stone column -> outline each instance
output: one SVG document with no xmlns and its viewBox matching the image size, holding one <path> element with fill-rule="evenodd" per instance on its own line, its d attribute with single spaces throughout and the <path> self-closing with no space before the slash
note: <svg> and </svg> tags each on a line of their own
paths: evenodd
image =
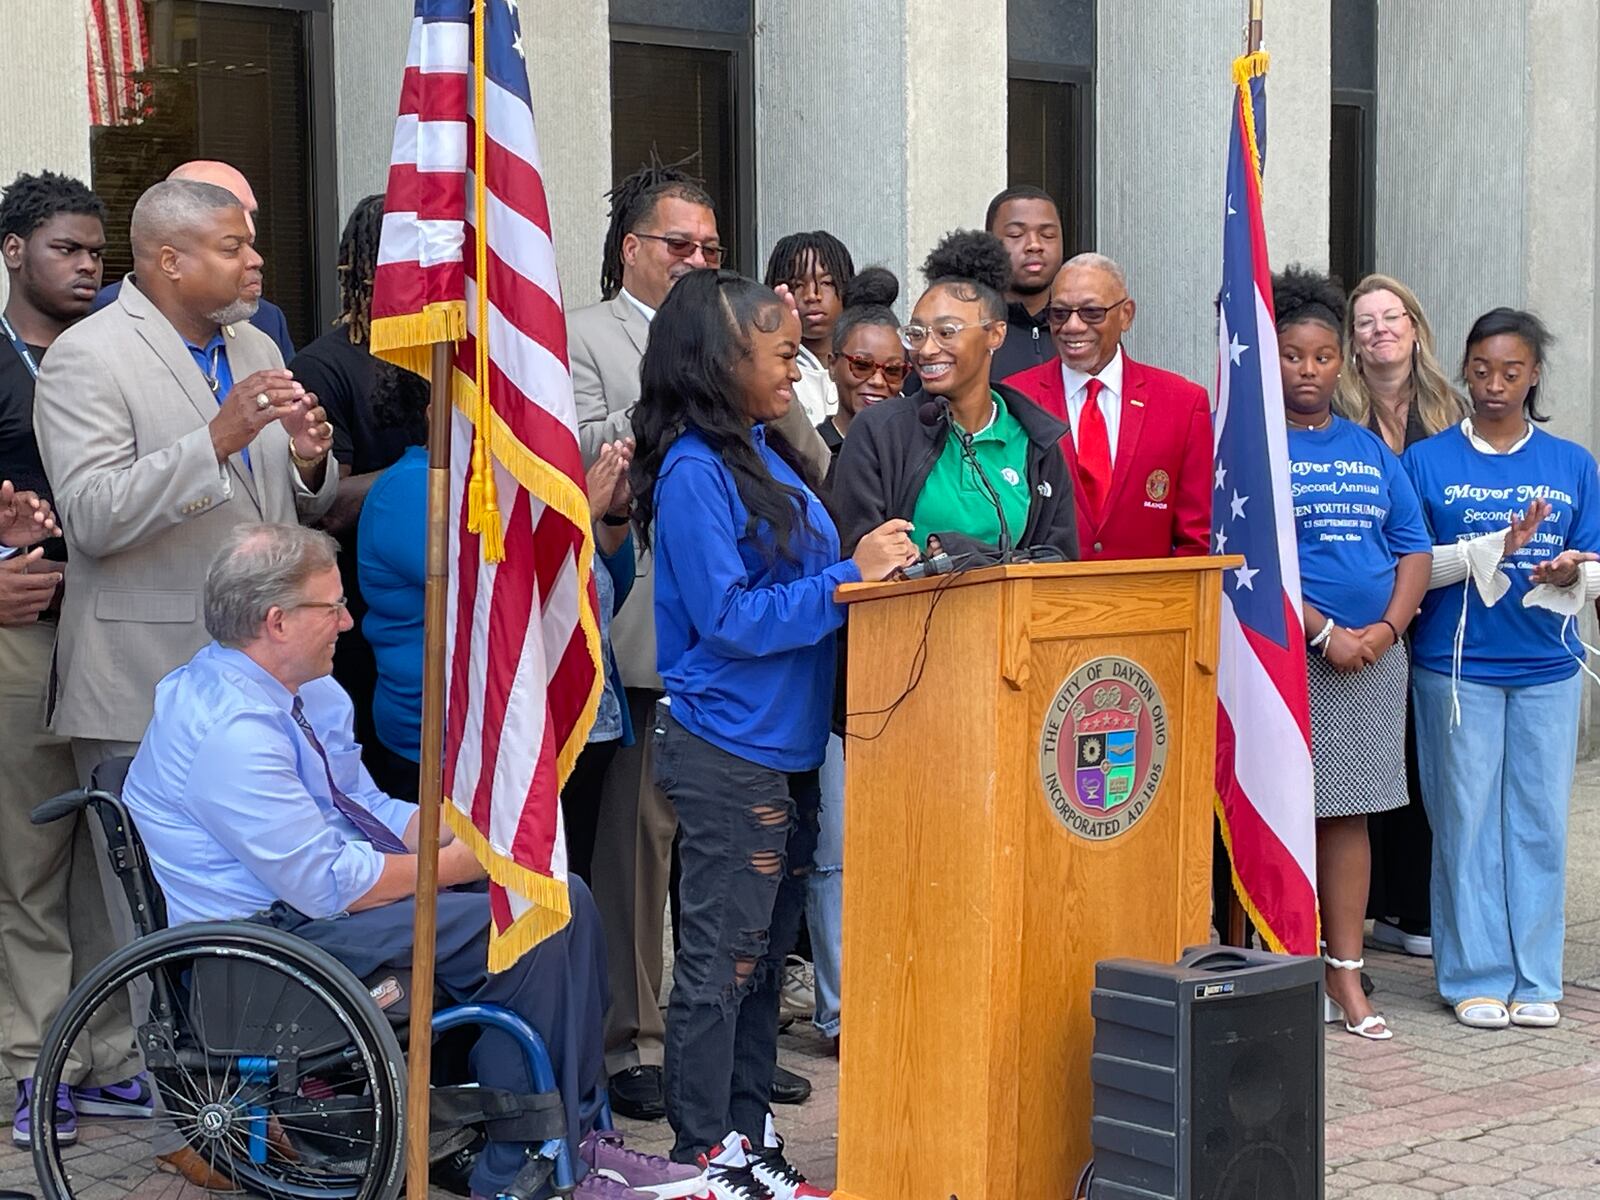
<svg viewBox="0 0 1600 1200">
<path fill-rule="evenodd" d="M 519 8 L 558 262 L 566 304 L 572 308 L 598 300 L 599 257 L 606 224 L 605 192 L 611 185 L 610 51 L 608 5 L 564 3 L 558 0 L 522 0 Z M 338 157 L 340 222 L 359 198 L 385 187 L 403 71 L 414 9 L 413 0 L 338 0 L 334 8 L 335 72 L 339 128 Z"/>
<path fill-rule="evenodd" d="M 756 0 L 757 239 L 761 261 L 750 266 L 758 273 L 774 241 L 790 232 L 826 227 L 848 245 L 858 266 L 887 266 L 902 280 L 902 311 L 908 311 L 921 289 L 920 264 L 937 239 L 952 228 L 981 227 L 987 201 L 1006 181 L 1006 26 L 1003 0 L 887 0 L 866 10 L 837 0 L 802 5 L 783 0 Z"/>
<path fill-rule="evenodd" d="M 1123 263 L 1139 309 L 1128 345 L 1133 355 L 1214 388 L 1216 371 L 1214 297 L 1220 280 L 1226 141 L 1231 119 L 1231 63 L 1244 49 L 1245 4 L 1225 0 L 1179 6 L 1152 0 L 1122 0 L 1097 6 L 1096 174 L 1098 249 Z M 1329 0 L 1267 5 L 1264 46 L 1274 57 L 1268 83 L 1268 124 L 1264 208 L 1272 266 L 1297 261 L 1319 267 L 1326 265 L 1328 232 Z"/>
<path fill-rule="evenodd" d="M 0 139 L 0 189 L 9 184 L 19 172 L 58 171 L 90 183 L 90 158 L 85 9 L 84 0 L 57 0 L 53 3 L 7 6 L 6 36 L 0 38 L 0 110 L 8 114 L 5 136 Z M 0 272 L 0 304 L 4 303 L 6 288 L 5 272 Z"/>
</svg>

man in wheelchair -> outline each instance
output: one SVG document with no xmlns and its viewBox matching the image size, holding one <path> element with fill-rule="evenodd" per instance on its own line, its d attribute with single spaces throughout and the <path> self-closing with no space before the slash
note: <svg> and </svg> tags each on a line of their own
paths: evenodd
<svg viewBox="0 0 1600 1200">
<path fill-rule="evenodd" d="M 352 731 L 353 701 L 330 676 L 335 642 L 351 625 L 342 594 L 333 538 L 292 525 L 247 525 L 236 530 L 208 571 L 204 600 L 205 627 L 215 640 L 158 684 L 153 719 L 126 778 L 122 796 L 140 831 L 173 926 L 200 921 L 263 920 L 323 948 L 363 981 L 388 968 L 407 976 L 412 958 L 418 809 L 379 791 L 362 765 Z M 596 1161 L 595 1121 L 604 1103 L 603 1019 L 609 999 L 603 938 L 592 896 L 579 878 L 570 879 L 572 921 L 507 971 L 490 975 L 486 964 L 490 910 L 480 868 L 465 844 L 440 828 L 437 985 L 452 1001 L 503 1006 L 531 1023 L 548 1045 L 573 1164 L 580 1174 Z M 695 1171 L 610 1146 L 612 1169 L 587 1172 L 574 1195 L 612 1200 L 696 1195 Z M 469 1055 L 477 1085 L 523 1095 L 535 1091 L 524 1056 L 507 1034 L 486 1028 Z M 528 1158 L 528 1142 L 496 1140 L 493 1123 L 470 1180 L 474 1197 L 494 1197 L 509 1188 Z"/>
</svg>

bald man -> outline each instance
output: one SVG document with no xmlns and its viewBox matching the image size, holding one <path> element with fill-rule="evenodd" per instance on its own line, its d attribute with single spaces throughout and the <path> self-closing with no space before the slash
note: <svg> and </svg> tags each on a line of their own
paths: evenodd
<svg viewBox="0 0 1600 1200">
<path fill-rule="evenodd" d="M 40 370 L 35 399 L 34 426 L 73 565 L 58 628 L 51 728 L 71 739 L 75 763 L 83 779 L 101 760 L 136 749 L 151 714 L 155 684 L 205 644 L 201 599 L 205 570 L 231 529 L 242 523 L 293 521 L 321 516 L 333 502 L 339 474 L 329 455 L 332 429 L 316 399 L 295 382 L 271 339 L 246 323 L 259 303 L 261 257 L 253 250 L 246 210 L 231 192 L 207 183 L 174 179 L 150 187 L 136 204 L 130 229 L 135 267 L 112 304 L 58 337 Z"/>
<path fill-rule="evenodd" d="M 250 184 L 243 174 L 230 164 L 215 160 L 193 160 L 179 165 L 167 176 L 168 180 L 183 180 L 205 183 L 224 189 L 235 197 L 243 209 L 250 237 L 255 238 L 259 204 Z M 249 318 L 251 324 L 274 340 L 285 363 L 292 361 L 296 352 L 284 312 L 268 300 L 260 299 L 255 312 Z M 101 289 L 90 311 L 96 311 L 107 306 L 118 296 L 123 281 L 117 278 Z"/>
</svg>

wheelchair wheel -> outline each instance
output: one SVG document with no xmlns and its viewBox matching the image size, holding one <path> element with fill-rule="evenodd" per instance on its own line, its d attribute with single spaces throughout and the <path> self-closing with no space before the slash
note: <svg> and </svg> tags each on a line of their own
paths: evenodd
<svg viewBox="0 0 1600 1200">
<path fill-rule="evenodd" d="M 406 1067 L 393 1031 L 364 988 L 344 966 L 312 944 L 264 925 L 232 923 L 187 925 L 150 935 L 111 956 L 74 990 L 46 1036 L 35 1077 L 38 1096 L 52 1096 L 70 1064 L 89 1060 L 89 1044 L 126 1021 L 130 1003 L 137 1006 L 133 1024 L 154 1097 L 149 1117 L 111 1120 L 80 1115 L 77 1144 L 58 1145 L 52 1105 L 36 1105 L 32 1157 L 45 1200 L 110 1200 L 125 1197 L 201 1197 L 211 1193 L 156 1160 L 187 1149 L 206 1164 L 219 1191 L 221 1182 L 278 1200 L 393 1200 L 403 1183 Z"/>
</svg>

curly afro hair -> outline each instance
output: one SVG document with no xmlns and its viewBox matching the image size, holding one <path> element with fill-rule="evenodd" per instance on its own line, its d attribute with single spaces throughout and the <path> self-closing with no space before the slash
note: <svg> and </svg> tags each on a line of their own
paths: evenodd
<svg viewBox="0 0 1600 1200">
<path fill-rule="evenodd" d="M 13 234 L 25 239 L 46 222 L 61 213 L 95 216 L 104 224 L 108 215 L 103 201 L 78 179 L 48 171 L 43 171 L 35 175 L 20 173 L 6 189 L 0 203 L 0 239 Z"/>
<path fill-rule="evenodd" d="M 1281 330 L 1291 325 L 1307 321 L 1324 323 L 1341 335 L 1346 302 L 1344 291 L 1338 283 L 1329 276 L 1298 265 L 1291 265 L 1272 278 L 1273 302 L 1277 329 Z"/>
<path fill-rule="evenodd" d="M 957 230 L 946 235 L 927 256 L 922 268 L 930 289 L 940 286 L 949 287 L 959 299 L 979 301 L 987 319 L 1004 320 L 1007 314 L 1003 293 L 1009 285 L 1011 274 L 1010 258 L 1001 241 L 991 233 L 978 230 Z"/>
</svg>

